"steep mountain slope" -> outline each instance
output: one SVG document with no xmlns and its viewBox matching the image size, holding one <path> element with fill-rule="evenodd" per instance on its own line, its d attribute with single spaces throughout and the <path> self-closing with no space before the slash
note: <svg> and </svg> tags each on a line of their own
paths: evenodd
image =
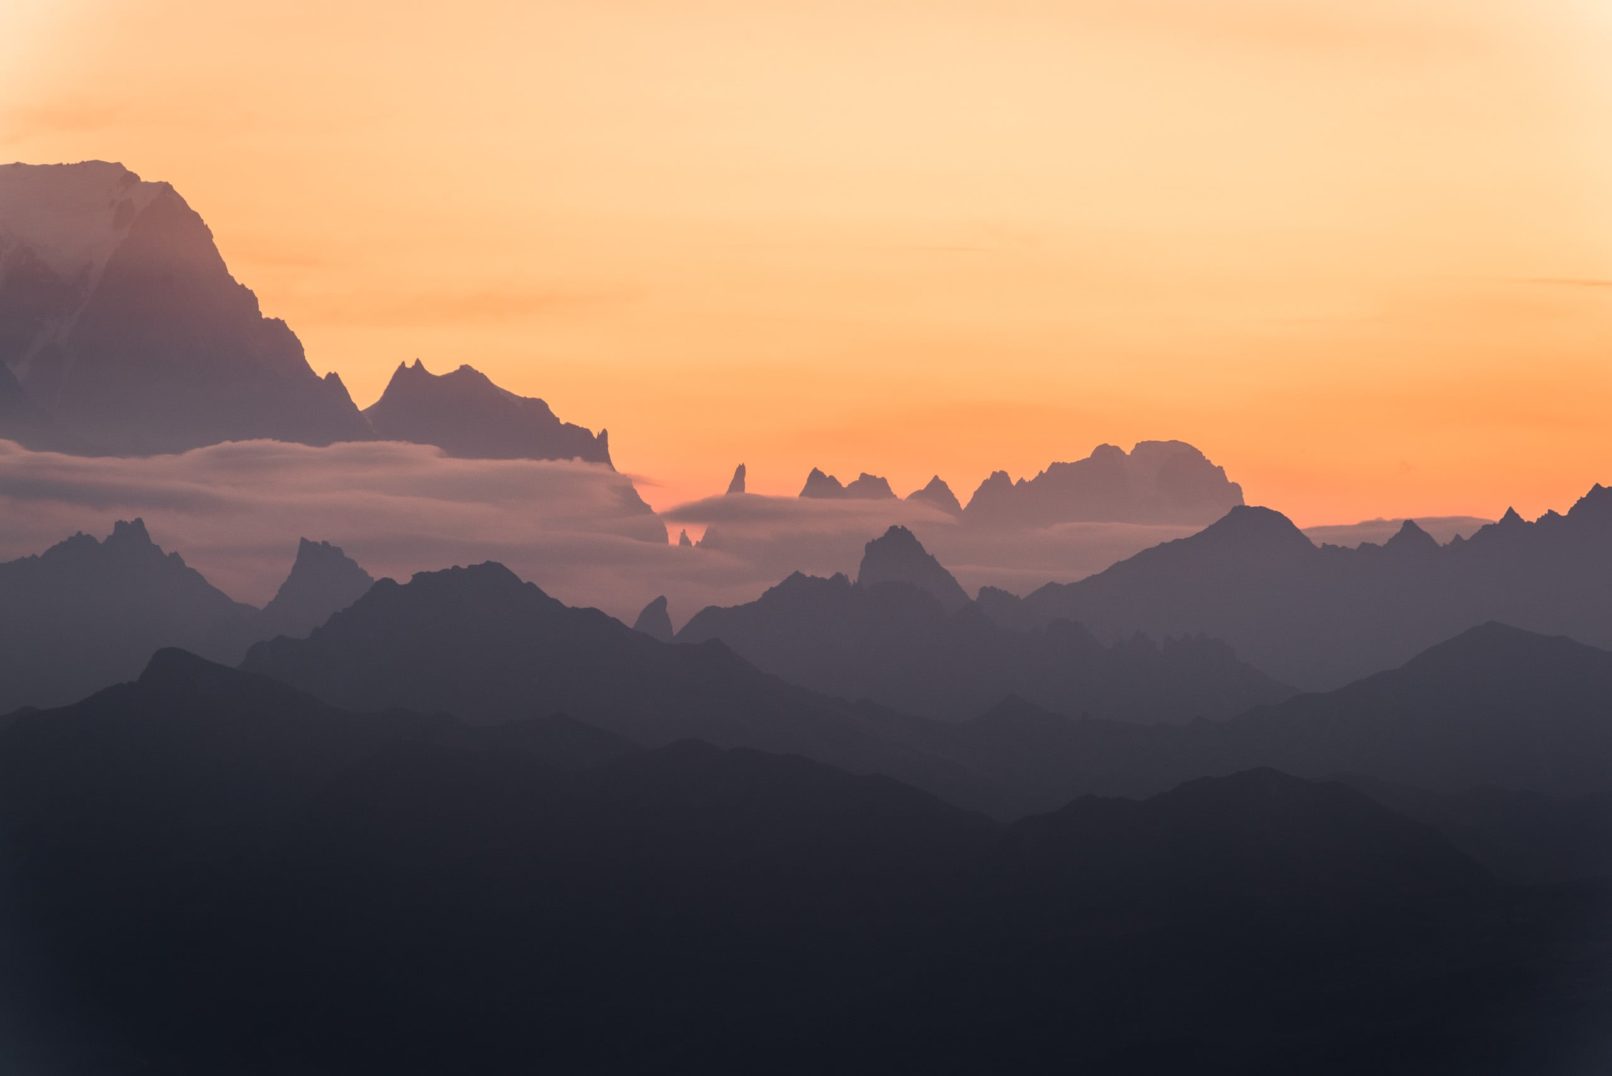
<svg viewBox="0 0 1612 1076">
<path fill-rule="evenodd" d="M 291 572 L 257 618 L 256 635 L 263 639 L 280 635 L 302 636 L 357 600 L 374 582 L 373 578 L 339 548 L 327 542 L 316 542 L 301 538 Z"/>
<path fill-rule="evenodd" d="M 52 418 L 63 436 L 88 449 L 120 455 L 169 452 L 222 441 L 261 437 L 318 444 L 368 437 L 368 427 L 334 374 L 319 378 L 308 366 L 296 336 L 280 321 L 263 317 L 254 294 L 231 277 L 201 219 L 168 184 L 146 182 L 117 164 L 89 162 L 71 165 L 0 165 L 0 311 L 0 360 L 12 370 L 34 406 Z M 24 423 L 0 431 L 33 444 L 41 439 Z"/>
<path fill-rule="evenodd" d="M 657 597 L 647 604 L 636 619 L 633 625 L 634 629 L 662 642 L 671 642 L 675 634 L 669 615 L 667 598 L 663 595 Z"/>
<path fill-rule="evenodd" d="M 971 604 L 969 597 L 953 576 L 926 550 L 909 529 L 893 525 L 880 537 L 867 543 L 856 581 L 859 587 L 868 588 L 889 583 L 911 586 L 932 596 L 950 613 Z"/>
</svg>

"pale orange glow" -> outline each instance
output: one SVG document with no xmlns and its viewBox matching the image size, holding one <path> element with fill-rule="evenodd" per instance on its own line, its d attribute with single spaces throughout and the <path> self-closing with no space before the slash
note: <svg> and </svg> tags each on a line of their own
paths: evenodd
<svg viewBox="0 0 1612 1076">
<path fill-rule="evenodd" d="M 609 429 L 616 459 L 657 506 L 721 490 L 741 459 L 758 492 L 795 492 L 809 467 L 885 473 L 902 493 L 939 471 L 964 497 L 990 469 L 1026 473 L 1109 440 L 1189 439 L 1264 502 L 1308 525 L 1377 515 L 1541 512 L 1612 474 L 1612 6 L 1598 0 L 1072 0 L 1055 3 L 620 3 L 245 3 L 8 0 L 0 9 L 0 159 L 34 161 L 110 159 L 173 184 L 209 222 L 234 273 L 298 331 L 317 370 L 337 369 L 364 406 L 400 360 L 474 364 L 511 389 L 547 398 L 565 419 Z"/>
</svg>

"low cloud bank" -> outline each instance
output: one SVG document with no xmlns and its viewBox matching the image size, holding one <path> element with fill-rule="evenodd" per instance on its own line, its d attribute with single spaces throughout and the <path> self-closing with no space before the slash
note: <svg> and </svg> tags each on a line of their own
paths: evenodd
<svg viewBox="0 0 1612 1076">
<path fill-rule="evenodd" d="M 300 536 L 338 543 L 373 574 L 405 578 L 416 571 L 496 558 L 566 600 L 621 609 L 649 585 L 646 580 L 672 570 L 664 526 L 640 500 L 629 479 L 602 466 L 572 462 L 454 459 L 429 446 L 385 442 L 341 444 L 324 448 L 267 441 L 232 442 L 170 455 L 136 458 L 92 458 L 30 451 L 0 440 L 0 560 L 38 552 L 78 530 L 103 537 L 116 519 L 142 516 L 154 538 L 235 598 L 259 604 L 267 600 L 288 570 Z"/>
<path fill-rule="evenodd" d="M 597 465 L 575 462 L 456 459 L 426 445 L 374 442 L 317 447 L 266 441 L 237 442 L 146 458 L 92 458 L 31 451 L 0 440 L 0 560 L 37 553 L 78 530 L 104 537 L 116 520 L 143 516 L 154 538 L 237 599 L 262 605 L 288 572 L 300 536 L 335 542 L 375 575 L 405 578 L 417 571 L 496 559 L 569 604 L 596 606 L 629 621 L 654 595 L 667 594 L 676 624 L 706 605 L 747 602 L 793 571 L 855 574 L 865 543 L 894 523 L 909 527 L 971 593 L 988 584 L 1023 594 L 1049 581 L 1077 580 L 1152 545 L 1193 533 L 1195 526 L 1083 522 L 1015 530 L 972 528 L 929 504 L 894 500 L 820 500 L 747 494 L 713 497 L 677 506 L 658 517 L 642 502 L 628 477 Z M 1311 528 L 1312 539 L 1343 544 L 1386 540 L 1398 521 L 1371 521 L 1346 527 Z M 707 527 L 704 545 L 683 549 L 666 542 L 666 523 Z M 1421 521 L 1441 541 L 1482 524 L 1464 517 Z"/>
</svg>

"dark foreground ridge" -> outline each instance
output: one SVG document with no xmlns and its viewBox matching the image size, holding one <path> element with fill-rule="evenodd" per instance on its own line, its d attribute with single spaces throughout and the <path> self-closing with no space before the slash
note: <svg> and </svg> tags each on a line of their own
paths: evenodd
<svg viewBox="0 0 1612 1076">
<path fill-rule="evenodd" d="M 1010 826 L 988 821 L 885 778 L 851 775 L 802 759 L 681 742 L 646 751 L 559 717 L 480 727 L 404 711 L 356 714 L 261 677 L 164 650 L 139 679 L 60 710 L 18 715 L 0 724 L 0 843 L 10 864 L 0 919 L 0 1050 L 12 1071 L 665 1071 L 668 1065 L 711 1071 L 1178 1071 L 1295 1072 L 1559 1072 L 1612 1046 L 1595 1007 L 1605 1001 L 1606 901 L 1594 888 L 1520 889 L 1501 885 L 1437 834 L 1346 787 L 1260 770 L 1195 782 L 1145 802 L 1089 798 Z"/>
</svg>

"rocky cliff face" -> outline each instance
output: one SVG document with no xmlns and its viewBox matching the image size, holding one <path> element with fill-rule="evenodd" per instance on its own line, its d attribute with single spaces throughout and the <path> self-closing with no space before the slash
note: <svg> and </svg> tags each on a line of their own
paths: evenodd
<svg viewBox="0 0 1612 1076">
<path fill-rule="evenodd" d="M 170 452 L 231 439 L 268 438 L 318 444 L 368 437 L 368 427 L 335 374 L 320 377 L 309 367 L 297 338 L 282 321 L 263 317 L 254 294 L 231 277 L 204 222 L 168 184 L 146 182 L 117 164 L 89 162 L 71 165 L 0 165 L 0 352 L 32 406 L 49 417 L 57 436 L 89 451 L 123 454 Z M 0 434 L 40 442 L 37 430 L 18 424 Z"/>
<path fill-rule="evenodd" d="M 436 445 L 451 455 L 476 458 L 577 459 L 609 465 L 608 437 L 560 420 L 543 400 L 508 393 L 468 365 L 437 377 L 419 362 L 399 368 L 381 401 L 361 414 L 336 374 L 315 375 L 295 334 L 281 320 L 264 317 L 254 294 L 231 276 L 205 223 L 167 183 L 145 182 L 121 165 L 86 161 L 75 165 L 0 165 L 0 435 L 33 448 L 119 456 L 167 453 L 233 440 L 268 439 L 319 445 L 377 437 Z"/>
</svg>

